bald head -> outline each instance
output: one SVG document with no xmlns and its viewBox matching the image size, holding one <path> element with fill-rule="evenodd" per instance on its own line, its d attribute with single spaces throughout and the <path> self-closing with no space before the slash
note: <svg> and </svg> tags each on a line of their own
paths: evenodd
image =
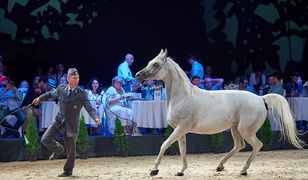
<svg viewBox="0 0 308 180">
<path fill-rule="evenodd" d="M 127 55 L 126 53 L 125 60 L 129 65 L 130 66 L 133 64 L 134 60 L 134 56 L 132 54 L 128 53 Z"/>
</svg>

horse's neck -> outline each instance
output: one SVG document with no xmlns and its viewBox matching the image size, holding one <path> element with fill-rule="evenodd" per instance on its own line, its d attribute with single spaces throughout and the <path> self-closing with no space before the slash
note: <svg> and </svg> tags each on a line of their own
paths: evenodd
<svg viewBox="0 0 308 180">
<path fill-rule="evenodd" d="M 191 86 L 190 82 L 185 73 L 181 70 L 179 66 L 177 66 L 174 62 L 170 61 L 169 62 L 169 71 L 168 69 L 169 73 L 168 76 L 163 79 L 165 83 L 167 96 L 167 103 L 169 107 L 170 101 L 171 100 L 176 100 L 179 98 L 183 99 L 183 98 L 188 96 L 191 92 Z"/>
</svg>

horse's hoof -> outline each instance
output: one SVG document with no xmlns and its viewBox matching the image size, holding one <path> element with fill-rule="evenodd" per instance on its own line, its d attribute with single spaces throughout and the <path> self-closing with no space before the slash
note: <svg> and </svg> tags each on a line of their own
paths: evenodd
<svg viewBox="0 0 308 180">
<path fill-rule="evenodd" d="M 241 172 L 240 175 L 247 176 L 247 172 Z"/>
<path fill-rule="evenodd" d="M 222 171 L 224 169 L 223 165 L 222 167 L 217 167 L 216 170 L 218 172 Z"/>
<path fill-rule="evenodd" d="M 150 176 L 154 176 L 158 174 L 159 170 L 157 169 L 153 169 L 155 170 L 151 170 L 150 175 Z"/>
<path fill-rule="evenodd" d="M 184 176 L 184 173 L 177 172 L 175 175 L 176 176 Z"/>
</svg>

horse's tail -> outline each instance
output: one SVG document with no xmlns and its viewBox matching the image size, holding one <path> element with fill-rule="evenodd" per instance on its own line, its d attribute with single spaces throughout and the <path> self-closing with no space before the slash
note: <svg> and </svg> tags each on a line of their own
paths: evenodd
<svg viewBox="0 0 308 180">
<path fill-rule="evenodd" d="M 282 96 L 278 94 L 268 94 L 263 96 L 263 98 L 268 108 L 268 112 L 273 114 L 271 116 L 275 122 L 277 122 L 279 127 L 281 127 L 281 134 L 283 138 L 287 137 L 290 143 L 297 148 L 302 149 L 306 144 L 301 140 L 300 140 L 298 136 L 299 134 L 296 128 L 294 118 L 291 111 L 288 103 L 286 99 Z M 278 114 L 279 118 L 277 119 L 274 113 L 274 112 Z"/>
</svg>

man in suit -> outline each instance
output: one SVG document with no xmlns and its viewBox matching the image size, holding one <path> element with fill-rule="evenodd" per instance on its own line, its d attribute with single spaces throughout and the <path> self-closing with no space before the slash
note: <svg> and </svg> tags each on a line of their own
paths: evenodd
<svg viewBox="0 0 308 180">
<path fill-rule="evenodd" d="M 97 125 L 101 125 L 101 120 L 96 113 L 95 108 L 94 110 L 89 101 L 85 92 L 78 87 L 79 77 L 78 71 L 74 68 L 69 68 L 67 77 L 68 81 L 68 84 L 62 84 L 58 86 L 55 90 L 46 93 L 33 100 L 32 105 L 38 105 L 42 101 L 50 99 L 57 98 L 59 105 L 59 112 L 56 117 L 53 123 L 47 130 L 41 139 L 41 143 L 48 148 L 54 152 L 49 159 L 52 160 L 56 159 L 60 155 L 65 152 L 64 148 L 59 142 L 55 141 L 55 137 L 59 131 L 63 135 L 64 139 L 64 144 L 66 148 L 67 160 L 64 166 L 64 172 L 58 176 L 61 177 L 67 177 L 72 175 L 75 160 L 76 144 L 77 139 L 79 131 L 80 121 L 80 112 L 82 107 L 84 107 L 92 118 L 96 121 Z"/>
</svg>

